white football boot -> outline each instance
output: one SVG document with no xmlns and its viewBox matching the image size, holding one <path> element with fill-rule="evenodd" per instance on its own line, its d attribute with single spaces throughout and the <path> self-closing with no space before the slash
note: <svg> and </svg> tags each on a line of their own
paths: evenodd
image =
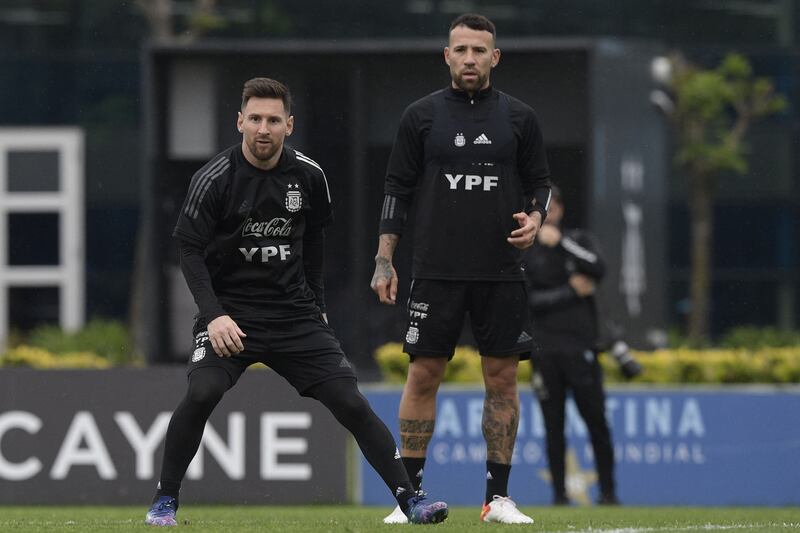
<svg viewBox="0 0 800 533">
<path fill-rule="evenodd" d="M 383 523 L 388 524 L 408 524 L 408 518 L 402 511 L 398 505 L 390 514 L 383 518 Z"/>
<path fill-rule="evenodd" d="M 509 497 L 502 497 L 495 495 L 492 501 L 484 505 L 479 519 L 484 522 L 494 522 L 508 524 L 530 524 L 535 523 L 533 519 L 519 511 L 514 501 Z"/>
</svg>

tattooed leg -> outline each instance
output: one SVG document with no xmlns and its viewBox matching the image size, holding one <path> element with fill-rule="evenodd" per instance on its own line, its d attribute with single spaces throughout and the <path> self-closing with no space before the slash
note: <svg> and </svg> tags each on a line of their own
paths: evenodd
<svg viewBox="0 0 800 533">
<path fill-rule="evenodd" d="M 409 366 L 408 376 L 401 399 L 399 412 L 401 453 L 403 457 L 410 457 L 425 458 L 428 444 L 432 436 L 435 424 L 436 404 L 436 395 L 440 383 L 443 377 L 447 362 L 447 358 L 416 358 Z"/>
<path fill-rule="evenodd" d="M 505 359 L 484 357 L 482 361 L 486 389 L 482 422 L 482 428 L 487 447 L 487 460 L 495 463 L 510 464 L 514 448 L 519 419 L 519 401 L 516 380 L 518 362 L 516 358 Z"/>
<path fill-rule="evenodd" d="M 432 437 L 435 424 L 435 420 L 431 419 L 427 420 L 419 419 L 406 419 L 403 418 L 399 419 L 401 452 L 404 457 L 425 457 L 427 447 Z"/>
<path fill-rule="evenodd" d="M 499 392 L 486 390 L 482 423 L 483 434 L 487 445 L 487 460 L 493 462 L 504 464 L 510 464 L 513 453 L 519 418 L 519 401 L 517 397 L 509 398 Z"/>
</svg>

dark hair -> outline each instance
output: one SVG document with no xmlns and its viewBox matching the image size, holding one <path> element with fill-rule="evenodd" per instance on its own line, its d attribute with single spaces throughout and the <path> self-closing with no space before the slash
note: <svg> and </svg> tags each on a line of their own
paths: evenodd
<svg viewBox="0 0 800 533">
<path fill-rule="evenodd" d="M 260 77 L 250 79 L 246 82 L 243 87 L 241 108 L 244 109 L 248 101 L 251 97 L 281 99 L 283 103 L 287 115 L 291 113 L 291 95 L 287 86 L 280 82 L 273 79 Z"/>
<path fill-rule="evenodd" d="M 473 13 L 467 13 L 459 16 L 451 23 L 449 32 L 450 31 L 459 26 L 463 25 L 473 30 L 490 32 L 496 41 L 496 26 L 487 18 L 485 16 Z"/>
</svg>

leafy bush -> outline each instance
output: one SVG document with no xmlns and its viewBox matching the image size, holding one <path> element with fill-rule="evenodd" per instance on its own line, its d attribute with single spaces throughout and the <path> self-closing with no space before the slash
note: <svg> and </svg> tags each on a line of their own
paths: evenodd
<svg viewBox="0 0 800 533">
<path fill-rule="evenodd" d="M 128 364 L 135 361 L 133 353 L 131 338 L 126 327 L 121 322 L 99 319 L 93 319 L 77 332 L 69 333 L 56 326 L 41 326 L 32 330 L 25 340 L 24 344 L 41 348 L 54 354 L 62 354 L 78 352 L 89 352 L 107 360 L 114 365 Z"/>
<path fill-rule="evenodd" d="M 473 383 L 482 382 L 482 371 L 479 353 L 473 348 L 468 346 L 458 346 L 452 359 L 447 366 L 444 381 L 454 383 Z M 403 351 L 403 345 L 399 343 L 387 343 L 378 348 L 375 353 L 375 357 L 382 372 L 385 381 L 391 383 L 404 383 L 407 376 L 409 357 Z M 520 371 L 517 379 L 529 381 L 531 372 L 530 364 L 520 364 Z"/>
<path fill-rule="evenodd" d="M 103 369 L 111 366 L 110 361 L 91 352 L 67 352 L 59 354 L 55 354 L 47 350 L 38 347 L 22 345 L 10 350 L 0 358 L 0 366 L 9 367 L 26 367 L 40 369 Z"/>
<path fill-rule="evenodd" d="M 632 353 L 643 367 L 643 373 L 631 382 L 638 383 L 800 383 L 800 349 L 794 348 L 764 348 L 759 350 L 725 349 L 693 350 L 686 348 Z M 456 349 L 456 354 L 450 363 L 444 378 L 446 382 L 480 383 L 482 379 L 480 356 L 474 348 L 462 346 Z M 408 364 L 408 356 L 402 352 L 402 343 L 387 343 L 376 350 L 375 356 L 386 381 L 394 383 L 403 383 L 406 379 Z M 616 362 L 611 356 L 601 355 L 600 359 L 607 382 L 627 382 L 620 372 Z M 531 365 L 522 361 L 519 367 L 518 380 L 522 382 L 530 381 Z"/>
<path fill-rule="evenodd" d="M 25 334 L 16 333 L 9 336 L 9 350 L 0 357 L 0 366 L 8 366 L 40 368 L 106 368 L 110 366 L 140 363 L 140 358 L 133 353 L 131 338 L 127 329 L 121 322 L 93 318 L 83 329 L 73 333 L 67 332 L 56 326 L 40 326 Z"/>
<path fill-rule="evenodd" d="M 731 329 L 723 338 L 721 342 L 722 347 L 729 348 L 743 348 L 753 350 L 768 347 L 795 347 L 800 346 L 800 332 L 783 330 L 772 327 L 761 328 L 753 326 L 742 326 Z"/>
</svg>

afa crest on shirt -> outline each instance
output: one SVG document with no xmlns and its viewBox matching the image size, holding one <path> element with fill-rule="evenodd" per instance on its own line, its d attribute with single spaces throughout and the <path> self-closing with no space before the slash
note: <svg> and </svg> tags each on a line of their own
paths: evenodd
<svg viewBox="0 0 800 533">
<path fill-rule="evenodd" d="M 288 186 L 288 190 L 286 194 L 285 201 L 285 206 L 288 211 L 293 213 L 299 211 L 302 207 L 302 195 L 299 189 L 299 184 L 291 184 L 291 182 Z"/>
<path fill-rule="evenodd" d="M 457 133 L 454 139 L 454 143 L 456 147 L 461 147 L 465 146 L 466 142 L 464 134 L 459 132 L 460 133 Z"/>
</svg>

